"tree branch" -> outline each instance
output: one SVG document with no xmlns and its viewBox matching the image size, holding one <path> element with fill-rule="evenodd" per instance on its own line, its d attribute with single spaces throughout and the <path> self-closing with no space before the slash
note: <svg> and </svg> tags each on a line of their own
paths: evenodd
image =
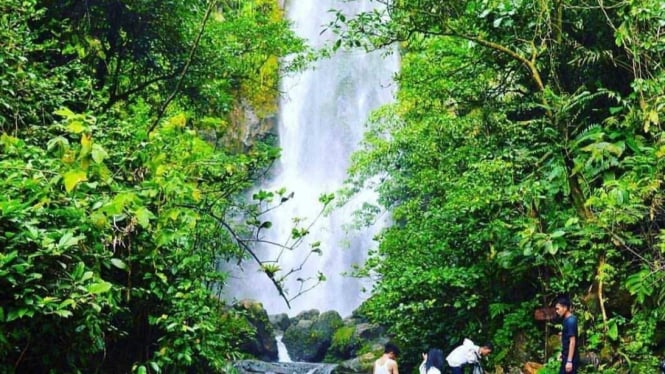
<svg viewBox="0 0 665 374">
<path fill-rule="evenodd" d="M 214 8 L 217 3 L 217 0 L 211 0 L 204 16 L 198 33 L 190 51 L 188 58 L 181 72 L 174 88 L 168 97 L 162 104 L 153 123 L 148 130 L 149 135 L 156 127 L 166 111 L 167 108 L 179 91 L 183 81 L 194 58 L 195 53 L 198 47 L 207 23 Z"/>
<path fill-rule="evenodd" d="M 544 85 L 540 74 L 535 64 L 535 56 L 530 60 L 516 52 L 500 44 L 480 38 L 480 37 L 461 34 L 450 34 L 450 36 L 455 36 L 478 43 L 478 44 L 505 54 L 525 65 L 529 69 L 532 78 L 536 84 L 539 91 L 544 92 Z"/>
<path fill-rule="evenodd" d="M 121 93 L 117 94 L 113 93 L 109 99 L 104 107 L 108 109 L 116 103 L 123 100 L 126 100 L 132 95 L 143 90 L 152 84 L 163 80 L 167 80 L 175 77 L 177 73 L 168 73 L 170 74 L 163 75 L 156 77 L 150 79 L 139 84 L 133 88 L 127 90 Z"/>
<path fill-rule="evenodd" d="M 245 240 L 238 236 L 238 235 L 229 224 L 219 217 L 209 213 L 211 217 L 215 219 L 220 225 L 226 229 L 240 247 L 245 251 L 260 265 L 264 263 L 249 246 L 245 241 Z M 290 300 L 287 296 L 281 284 L 275 278 L 273 273 L 264 272 L 275 286 L 280 296 L 285 302 L 290 310 Z"/>
</svg>

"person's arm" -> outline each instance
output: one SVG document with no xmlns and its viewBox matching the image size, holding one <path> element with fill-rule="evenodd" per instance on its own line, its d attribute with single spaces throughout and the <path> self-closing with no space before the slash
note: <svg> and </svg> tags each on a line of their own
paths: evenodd
<svg viewBox="0 0 665 374">
<path fill-rule="evenodd" d="M 566 371 L 572 371 L 574 355 L 576 343 L 576 337 L 572 335 L 569 339 L 569 344 L 568 351 L 566 359 Z"/>
<path fill-rule="evenodd" d="M 577 341 L 577 320 L 575 316 L 570 316 L 564 320 L 562 328 L 562 338 L 566 336 L 569 340 L 567 353 L 566 357 L 562 357 L 565 361 L 565 371 L 570 373 L 573 369 L 573 361 L 575 357 L 575 353 Z"/>
<path fill-rule="evenodd" d="M 391 374 L 399 374 L 397 362 L 396 361 L 392 361 L 390 365 L 390 370 L 389 370 Z"/>
<path fill-rule="evenodd" d="M 468 348 L 465 356 L 466 364 L 473 364 L 479 361 L 479 347 L 474 345 Z"/>
<path fill-rule="evenodd" d="M 426 374 L 426 365 L 427 355 L 428 354 L 424 353 L 422 355 L 423 360 L 419 367 L 419 374 Z"/>
</svg>

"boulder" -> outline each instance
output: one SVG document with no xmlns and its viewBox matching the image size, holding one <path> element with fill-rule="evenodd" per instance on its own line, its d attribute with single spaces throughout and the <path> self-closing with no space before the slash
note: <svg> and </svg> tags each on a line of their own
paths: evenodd
<svg viewBox="0 0 665 374">
<path fill-rule="evenodd" d="M 318 332 L 325 336 L 329 337 L 329 341 L 331 340 L 334 332 L 343 325 L 342 319 L 340 315 L 335 311 L 328 311 L 320 314 L 318 318 L 314 320 L 314 324 L 313 328 Z"/>
<path fill-rule="evenodd" d="M 543 365 L 539 363 L 531 362 L 526 362 L 523 367 L 522 372 L 525 374 L 537 374 L 539 370 L 543 368 Z"/>
<path fill-rule="evenodd" d="M 315 358 L 319 356 L 320 342 L 317 337 L 311 335 L 311 329 L 314 322 L 310 320 L 300 320 L 296 323 L 292 323 L 284 333 L 282 340 L 289 354 L 290 358 L 294 361 L 314 361 Z"/>
<path fill-rule="evenodd" d="M 264 361 L 277 361 L 278 357 L 278 353 L 273 328 L 270 322 L 266 311 L 261 303 L 253 300 L 240 300 L 235 306 L 234 304 L 235 309 L 242 312 L 250 325 L 254 327 L 255 332 L 249 339 L 240 345 L 240 350 L 244 352 L 248 353 L 257 358 Z"/>
<path fill-rule="evenodd" d="M 358 338 L 366 341 L 377 340 L 381 340 L 384 336 L 385 330 L 381 327 L 373 324 L 367 323 L 361 323 L 356 326 L 355 332 Z M 387 339 L 385 339 L 387 343 Z"/>
<path fill-rule="evenodd" d="M 372 372 L 374 361 L 379 357 L 375 354 L 370 352 L 352 359 L 344 361 L 339 364 L 337 368 L 336 373 L 370 373 Z"/>
<path fill-rule="evenodd" d="M 292 360 L 294 361 L 317 362 L 321 362 L 325 356 L 327 351 L 331 344 L 333 334 L 338 328 L 342 326 L 342 320 L 337 312 L 331 311 L 320 314 L 318 312 L 305 315 L 308 317 L 316 317 L 313 319 L 304 319 L 305 316 L 300 314 L 296 324 L 292 324 L 286 329 L 282 340 L 286 347 Z"/>
<path fill-rule="evenodd" d="M 357 327 L 352 325 L 346 325 L 337 329 L 333 335 L 330 347 L 327 354 L 331 360 L 348 360 L 355 356 L 361 346 L 362 342 L 357 335 Z"/>
<path fill-rule="evenodd" d="M 344 326 L 337 329 L 333 335 L 332 342 L 327 355 L 327 361 L 337 362 L 350 359 L 368 351 L 377 349 L 382 350 L 384 345 L 390 340 L 384 335 L 385 329 L 377 325 L 371 324 L 361 320 L 351 318 L 344 320 Z"/>
<path fill-rule="evenodd" d="M 291 322 L 287 314 L 285 313 L 279 313 L 281 314 L 271 315 L 269 317 L 270 322 L 275 330 L 279 330 L 283 332 L 290 326 Z"/>
<path fill-rule="evenodd" d="M 292 325 L 296 324 L 301 320 L 312 320 L 312 321 L 319 317 L 320 313 L 320 311 L 316 309 L 312 309 L 310 310 L 301 312 L 294 317 L 290 319 L 290 324 Z"/>
</svg>

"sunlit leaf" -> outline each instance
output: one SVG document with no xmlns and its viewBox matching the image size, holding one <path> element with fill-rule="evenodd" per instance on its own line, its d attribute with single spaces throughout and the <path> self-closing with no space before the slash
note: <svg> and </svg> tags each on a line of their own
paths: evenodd
<svg viewBox="0 0 665 374">
<path fill-rule="evenodd" d="M 63 175 L 63 181 L 65 188 L 67 192 L 71 192 L 80 182 L 87 180 L 87 175 L 85 171 L 79 170 L 70 170 Z"/>
<path fill-rule="evenodd" d="M 116 258 L 112 258 L 110 261 L 113 266 L 115 266 L 115 267 L 123 270 L 127 269 L 127 264 L 123 261 L 120 259 Z"/>
<path fill-rule="evenodd" d="M 101 282 L 92 283 L 86 287 L 87 291 L 92 294 L 99 294 L 107 292 L 112 289 L 112 284 L 108 282 L 103 281 Z"/>
</svg>

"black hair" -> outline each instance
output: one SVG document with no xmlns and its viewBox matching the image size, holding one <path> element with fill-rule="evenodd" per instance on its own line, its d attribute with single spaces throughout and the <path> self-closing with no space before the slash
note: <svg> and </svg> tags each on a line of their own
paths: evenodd
<svg viewBox="0 0 665 374">
<path fill-rule="evenodd" d="M 443 352 L 441 349 L 431 348 L 427 354 L 427 358 L 425 366 L 426 372 L 432 367 L 436 367 L 440 371 L 442 371 L 444 362 Z"/>
<path fill-rule="evenodd" d="M 399 348 L 394 344 L 389 342 L 390 343 L 386 343 L 384 347 L 384 353 L 391 353 L 391 352 L 395 354 L 395 356 L 398 356 L 400 352 Z"/>
<path fill-rule="evenodd" d="M 563 306 L 570 310 L 572 306 L 572 304 L 569 297 L 565 296 L 558 296 L 555 301 L 555 305 L 558 304 Z"/>
<path fill-rule="evenodd" d="M 494 349 L 494 347 L 493 343 L 488 341 L 484 344 L 481 346 L 487 348 L 491 351 L 495 350 Z"/>
</svg>

